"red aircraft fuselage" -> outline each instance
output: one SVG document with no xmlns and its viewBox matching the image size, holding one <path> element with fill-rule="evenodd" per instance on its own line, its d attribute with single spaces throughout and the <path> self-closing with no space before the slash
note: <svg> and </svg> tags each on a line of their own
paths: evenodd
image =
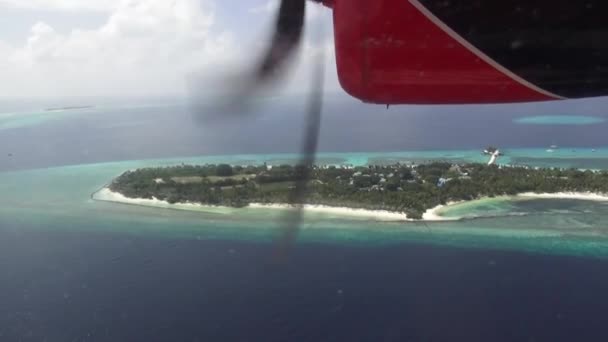
<svg viewBox="0 0 608 342">
<path fill-rule="evenodd" d="M 597 0 L 581 2 L 566 0 L 508 0 L 486 1 L 464 0 L 443 1 L 429 0 L 326 0 L 325 5 L 333 9 L 333 15 L 337 69 L 340 83 L 347 93 L 366 102 L 385 104 L 417 104 L 500 103 L 538 101 L 608 95 L 608 20 L 604 20 L 602 13 L 608 13 L 608 2 Z"/>
</svg>

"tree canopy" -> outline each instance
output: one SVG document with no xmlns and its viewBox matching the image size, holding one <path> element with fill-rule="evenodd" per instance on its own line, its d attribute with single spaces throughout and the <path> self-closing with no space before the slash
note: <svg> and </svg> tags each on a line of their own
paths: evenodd
<svg viewBox="0 0 608 342">
<path fill-rule="evenodd" d="M 469 200 L 485 196 L 513 195 L 524 192 L 546 192 L 577 191 L 608 192 L 608 173 L 567 169 L 537 169 L 526 167 L 502 167 L 474 163 L 466 164 L 454 164 L 442 162 L 412 166 L 405 166 L 400 164 L 349 168 L 337 166 L 311 168 L 311 179 L 306 203 L 378 210 L 387 210 L 406 213 L 410 218 L 420 218 L 425 210 L 450 201 Z M 123 173 L 110 184 L 110 189 L 132 198 L 157 198 L 171 203 L 188 202 L 239 207 L 254 203 L 287 203 L 295 182 L 304 170 L 304 166 L 281 165 L 270 167 L 263 165 L 233 166 L 220 164 L 216 165 L 186 165 L 158 168 L 144 168 Z"/>
</svg>

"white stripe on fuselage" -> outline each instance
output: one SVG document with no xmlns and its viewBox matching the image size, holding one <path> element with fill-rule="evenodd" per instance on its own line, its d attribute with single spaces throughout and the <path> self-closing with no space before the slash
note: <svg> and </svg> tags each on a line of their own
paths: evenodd
<svg viewBox="0 0 608 342">
<path fill-rule="evenodd" d="M 451 37 L 465 47 L 479 58 L 515 81 L 535 91 L 547 96 L 557 99 L 566 99 L 566 98 L 543 89 L 527 81 L 504 67 L 471 44 L 437 17 L 417 0 L 406 0 L 408 1 L 430 20 Z M 485 0 L 489 2 L 493 0 Z"/>
</svg>

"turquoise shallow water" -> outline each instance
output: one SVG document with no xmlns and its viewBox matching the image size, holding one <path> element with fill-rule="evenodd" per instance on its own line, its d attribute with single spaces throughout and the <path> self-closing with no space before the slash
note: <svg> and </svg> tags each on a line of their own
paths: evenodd
<svg viewBox="0 0 608 342">
<path fill-rule="evenodd" d="M 0 113 L 0 131 L 10 129 L 39 125 L 47 122 L 60 121 L 76 115 L 86 115 L 97 110 L 96 108 L 88 108 L 82 109 L 73 110 L 75 109 L 61 110 L 40 110 L 25 112 L 14 112 Z"/>
<path fill-rule="evenodd" d="M 191 212 L 143 207 L 91 200 L 89 195 L 126 170 L 145 166 L 172 165 L 183 163 L 210 163 L 225 162 L 240 164 L 268 162 L 273 163 L 293 161 L 296 155 L 288 154 L 269 154 L 265 155 L 241 155 L 130 161 L 68 166 L 42 169 L 2 173 L 0 179 L 0 224 L 31 229 L 64 230 L 118 231 L 127 234 L 148 234 L 170 238 L 272 241 L 277 233 L 276 220 L 281 212 L 269 209 L 233 209 L 208 212 Z M 445 215 L 469 218 L 459 221 L 421 223 L 373 222 L 360 219 L 349 219 L 319 214 L 307 215 L 299 240 L 304 242 L 333 243 L 364 246 L 390 245 L 408 242 L 420 242 L 469 248 L 492 248 L 554 254 L 580 255 L 602 257 L 608 256 L 608 203 L 568 200 L 536 200 L 516 201 L 498 198 L 462 204 L 448 210 Z M 477 161 L 483 161 L 487 158 L 474 150 L 456 151 L 427 151 L 388 153 L 325 153 L 320 156 L 321 161 L 362 165 L 370 162 L 442 159 Z M 546 151 L 529 149 L 509 151 L 509 158 L 519 156 L 533 159 Z M 557 153 L 566 164 L 578 154 L 560 149 Z M 600 159 L 605 150 L 601 149 L 596 152 L 580 152 L 585 158 Z"/>
</svg>

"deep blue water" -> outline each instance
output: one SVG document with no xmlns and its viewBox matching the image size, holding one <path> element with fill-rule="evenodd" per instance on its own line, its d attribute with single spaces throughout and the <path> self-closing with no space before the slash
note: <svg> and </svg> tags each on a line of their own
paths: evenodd
<svg viewBox="0 0 608 342">
<path fill-rule="evenodd" d="M 35 232 L 4 227 L 0 244 L 0 264 L 3 270 L 0 279 L 0 335 L 2 341 L 566 341 L 599 341 L 605 338 L 605 314 L 608 308 L 605 292 L 608 282 L 605 261 L 480 250 L 469 250 L 404 244 L 396 247 L 372 248 L 310 244 L 297 246 L 288 262 L 276 263 L 269 244 L 222 241 L 170 240 L 127 236 L 115 233 Z"/>
<path fill-rule="evenodd" d="M 606 341 L 605 318 L 608 307 L 608 260 L 404 243 L 385 246 L 320 243 L 299 243 L 287 259 L 276 260 L 272 242 L 209 240 L 89 230 L 83 220 L 69 220 L 69 212 L 41 229 L 21 217 L 0 217 L 0 341 L 443 341 Z M 258 115 L 247 120 L 198 123 L 186 105 L 160 99 L 154 106 L 135 107 L 112 103 L 87 113 L 69 113 L 57 120 L 46 117 L 0 130 L 0 171 L 105 161 L 213 154 L 290 152 L 299 150 L 302 104 L 297 101 L 277 101 L 255 111 Z M 575 108 L 585 109 L 583 114 L 604 117 L 608 114 L 582 104 L 566 106 L 537 104 L 513 107 L 475 106 L 457 110 L 441 107 L 395 107 L 387 111 L 383 107 L 362 105 L 353 101 L 329 98 L 326 103 L 321 144 L 322 151 L 386 151 L 481 148 L 489 144 L 507 148 L 559 145 L 587 149 L 608 144 L 606 123 L 582 126 L 514 124 L 517 117 L 537 115 L 542 109 L 565 115 Z M 39 105 L 17 103 L 4 106 L 6 110 L 35 110 Z"/>
</svg>

